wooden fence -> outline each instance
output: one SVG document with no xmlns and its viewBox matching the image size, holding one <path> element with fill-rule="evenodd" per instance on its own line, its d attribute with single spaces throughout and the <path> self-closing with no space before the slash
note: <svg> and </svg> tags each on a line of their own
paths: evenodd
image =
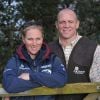
<svg viewBox="0 0 100 100">
<path fill-rule="evenodd" d="M 90 93 L 100 93 L 100 82 L 98 83 L 81 83 L 67 84 L 63 87 L 61 88 L 52 88 L 42 87 L 36 88 L 26 91 L 18 93 L 7 93 L 3 88 L 1 84 L 0 86 L 0 97 L 15 96 L 27 96 L 42 95 L 51 95 L 66 94 L 75 94 Z"/>
</svg>

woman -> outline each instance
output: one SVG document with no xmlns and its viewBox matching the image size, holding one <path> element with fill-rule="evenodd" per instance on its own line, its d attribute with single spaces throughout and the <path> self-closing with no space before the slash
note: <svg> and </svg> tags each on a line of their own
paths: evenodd
<svg viewBox="0 0 100 100">
<path fill-rule="evenodd" d="M 3 74 L 3 85 L 6 91 L 10 93 L 16 93 L 21 92 L 34 88 L 44 86 L 54 88 L 61 87 L 65 85 L 67 81 L 67 77 L 66 72 L 64 66 L 61 61 L 56 55 L 52 53 L 48 47 L 48 46 L 43 40 L 43 30 L 42 26 L 39 23 L 32 21 L 25 23 L 23 27 L 21 32 L 22 34 L 22 40 L 23 42 L 19 47 L 14 55 L 10 59 L 7 64 Z M 54 100 L 54 97 L 52 96 L 31 96 L 29 97 L 11 97 L 11 99 L 9 100 Z"/>
</svg>

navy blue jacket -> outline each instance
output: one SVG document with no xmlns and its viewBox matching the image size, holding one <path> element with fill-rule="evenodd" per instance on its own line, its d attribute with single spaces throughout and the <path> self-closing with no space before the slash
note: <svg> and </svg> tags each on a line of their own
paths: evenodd
<svg viewBox="0 0 100 100">
<path fill-rule="evenodd" d="M 16 53 L 15 53 L 13 57 L 11 57 L 6 66 L 3 75 L 3 85 L 6 91 L 10 93 L 14 93 L 21 92 L 34 88 L 44 86 L 54 88 L 61 87 L 65 85 L 67 81 L 67 75 L 64 66 L 61 61 L 55 54 L 51 53 L 48 47 L 44 42 L 41 49 L 38 53 L 38 54 L 34 60 L 32 60 L 28 54 L 26 49 L 24 45 L 22 45 L 18 48 Z M 30 75 L 30 80 L 24 80 L 20 78 L 17 77 L 20 76 L 21 73 L 29 73 Z M 44 99 L 47 100 L 52 100 L 50 99 Z M 39 99 L 35 99 L 38 100 L 40 100 Z M 42 100 L 42 97 L 41 99 Z"/>
</svg>

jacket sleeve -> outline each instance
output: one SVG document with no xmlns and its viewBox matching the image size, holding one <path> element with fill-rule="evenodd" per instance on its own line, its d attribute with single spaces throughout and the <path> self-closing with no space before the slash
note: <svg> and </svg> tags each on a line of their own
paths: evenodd
<svg viewBox="0 0 100 100">
<path fill-rule="evenodd" d="M 48 87 L 57 88 L 55 87 L 60 87 L 64 86 L 67 82 L 67 73 L 64 66 L 61 61 L 58 57 L 55 57 L 52 61 L 52 68 L 51 73 L 40 72 L 36 72 L 32 73 L 32 71 L 30 75 L 31 79 L 32 80 L 36 82 L 38 82 L 42 85 Z"/>
<path fill-rule="evenodd" d="M 18 78 L 18 77 L 17 73 L 18 67 L 16 64 L 16 60 L 13 56 L 8 62 L 3 73 L 3 86 L 6 91 L 10 93 L 24 92 L 22 91 L 28 90 L 32 88 L 35 88 L 41 86 L 40 84 L 36 82 L 32 83 L 31 81 L 25 80 Z"/>
</svg>

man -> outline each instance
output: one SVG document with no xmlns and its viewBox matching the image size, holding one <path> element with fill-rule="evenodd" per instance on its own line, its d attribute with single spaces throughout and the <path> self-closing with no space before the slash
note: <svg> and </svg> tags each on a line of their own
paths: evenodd
<svg viewBox="0 0 100 100">
<path fill-rule="evenodd" d="M 89 71 L 91 67 L 92 69 L 95 64 L 96 69 L 99 65 L 100 68 L 100 61 L 96 60 L 95 58 L 96 58 L 100 59 L 100 46 L 97 46 L 97 44 L 91 40 L 90 41 L 87 37 L 83 37 L 78 34 L 77 30 L 79 27 L 79 21 L 77 17 L 75 12 L 70 9 L 66 8 L 60 11 L 57 16 L 56 27 L 59 33 L 59 39 L 56 41 L 52 42 L 49 44 L 53 52 L 55 52 L 62 60 L 66 67 L 66 68 L 68 72 L 68 83 L 86 82 L 90 82 L 89 75 Z M 73 94 L 69 95 L 60 95 L 56 97 L 56 100 L 83 100 L 83 98 L 87 95 L 85 94 Z M 100 78 L 100 74 L 98 72 L 97 77 L 99 76 Z M 96 66 L 97 64 L 98 66 Z"/>
</svg>

